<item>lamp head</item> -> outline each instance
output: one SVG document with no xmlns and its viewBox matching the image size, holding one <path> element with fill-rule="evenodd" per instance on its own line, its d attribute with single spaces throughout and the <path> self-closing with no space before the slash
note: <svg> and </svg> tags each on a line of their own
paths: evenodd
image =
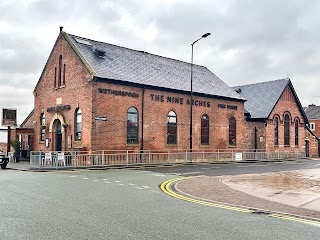
<svg viewBox="0 0 320 240">
<path fill-rule="evenodd" d="M 206 34 L 202 35 L 202 38 L 205 38 L 209 36 L 210 35 L 212 34 L 210 33 L 204 33 Z"/>
</svg>

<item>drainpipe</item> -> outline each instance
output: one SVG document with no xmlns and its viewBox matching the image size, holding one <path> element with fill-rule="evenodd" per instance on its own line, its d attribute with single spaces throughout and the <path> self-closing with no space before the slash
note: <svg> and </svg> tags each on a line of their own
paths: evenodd
<svg viewBox="0 0 320 240">
<path fill-rule="evenodd" d="M 142 157 L 143 152 L 144 148 L 144 100 L 145 92 L 145 88 L 143 88 L 142 91 L 141 113 L 141 143 L 140 154 L 141 152 L 140 156 Z M 143 159 L 141 157 L 141 163 Z"/>
</svg>

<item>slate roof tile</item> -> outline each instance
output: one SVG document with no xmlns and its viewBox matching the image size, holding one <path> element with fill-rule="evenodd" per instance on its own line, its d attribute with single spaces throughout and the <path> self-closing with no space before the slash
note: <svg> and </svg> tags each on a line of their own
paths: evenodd
<svg viewBox="0 0 320 240">
<path fill-rule="evenodd" d="M 312 105 L 307 106 L 309 107 L 304 107 L 304 110 L 306 115 L 309 120 L 310 120 L 314 119 L 312 120 L 320 119 L 320 106 Z"/>
<path fill-rule="evenodd" d="M 240 95 L 247 100 L 244 105 L 245 109 L 249 112 L 252 118 L 267 118 L 276 104 L 285 88 L 289 84 L 290 79 L 282 79 L 266 82 L 252 84 L 233 87 L 234 90 L 237 91 L 241 90 Z"/>
<path fill-rule="evenodd" d="M 76 36 L 71 34 L 67 34 L 81 54 L 96 73 L 98 78 L 116 80 L 170 89 L 185 91 L 190 91 L 190 80 L 191 68 L 190 63 L 185 62 L 131 49 Z M 246 100 L 237 93 L 213 73 L 205 67 L 194 64 L 193 73 L 193 92 L 198 93 L 241 100 Z M 105 56 L 99 57 L 94 50 L 96 47 L 105 52 Z"/>
</svg>

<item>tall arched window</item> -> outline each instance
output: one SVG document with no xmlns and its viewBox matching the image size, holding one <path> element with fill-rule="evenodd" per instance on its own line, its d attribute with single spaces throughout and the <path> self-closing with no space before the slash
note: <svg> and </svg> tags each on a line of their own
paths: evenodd
<svg viewBox="0 0 320 240">
<path fill-rule="evenodd" d="M 233 117 L 232 116 L 229 120 L 229 145 L 236 145 L 236 119 Z"/>
<path fill-rule="evenodd" d="M 203 114 L 201 118 L 201 144 L 204 145 L 209 145 L 209 118 L 207 114 Z"/>
<path fill-rule="evenodd" d="M 58 87 L 57 86 L 57 69 L 55 66 L 54 79 L 54 88 Z"/>
<path fill-rule="evenodd" d="M 62 55 L 60 55 L 59 60 L 59 68 L 58 83 L 58 87 L 62 85 Z"/>
<path fill-rule="evenodd" d="M 167 121 L 167 144 L 176 144 L 177 142 L 177 117 L 175 112 L 174 111 L 170 111 L 168 114 Z"/>
<path fill-rule="evenodd" d="M 274 119 L 274 145 L 278 146 L 279 144 L 279 118 L 276 116 Z"/>
<path fill-rule="evenodd" d="M 299 144 L 299 121 L 297 118 L 295 121 L 295 146 L 298 146 Z"/>
<path fill-rule="evenodd" d="M 45 114 L 43 113 L 41 113 L 40 120 L 40 141 L 45 141 L 45 130 L 46 126 L 45 119 Z"/>
<path fill-rule="evenodd" d="M 290 118 L 289 114 L 285 114 L 284 117 L 284 145 L 289 146 L 290 146 Z"/>
<path fill-rule="evenodd" d="M 76 141 L 80 141 L 82 138 L 82 112 L 80 108 L 78 108 L 77 110 L 76 108 L 75 115 L 75 139 Z"/>
<path fill-rule="evenodd" d="M 138 142 L 138 111 L 135 107 L 131 107 L 128 109 L 127 116 L 127 143 L 130 144 L 137 144 Z"/>
<path fill-rule="evenodd" d="M 63 78 L 62 85 L 65 85 L 66 71 L 66 64 L 64 64 L 63 67 Z"/>
</svg>

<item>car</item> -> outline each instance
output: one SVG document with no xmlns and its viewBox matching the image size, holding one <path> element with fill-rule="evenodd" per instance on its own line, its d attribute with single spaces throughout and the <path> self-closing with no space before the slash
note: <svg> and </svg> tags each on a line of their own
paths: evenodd
<svg viewBox="0 0 320 240">
<path fill-rule="evenodd" d="M 3 153 L 0 149 L 0 161 L 1 169 L 5 169 L 9 161 L 9 157 L 7 157 L 5 153 Z"/>
</svg>

